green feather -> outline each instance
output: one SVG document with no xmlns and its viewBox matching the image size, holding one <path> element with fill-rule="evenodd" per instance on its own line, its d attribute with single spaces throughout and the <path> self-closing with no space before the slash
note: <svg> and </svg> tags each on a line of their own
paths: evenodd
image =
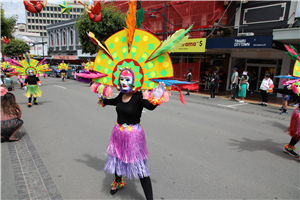
<svg viewBox="0 0 300 200">
<path fill-rule="evenodd" d="M 140 28 L 141 27 L 141 23 L 143 22 L 144 15 L 144 11 L 142 7 L 136 12 L 136 22 L 137 28 Z"/>
<path fill-rule="evenodd" d="M 151 56 L 148 60 L 149 61 L 160 55 L 165 53 L 169 53 L 173 51 L 178 47 L 184 43 L 185 43 L 189 36 L 185 36 L 185 34 L 189 32 L 193 25 L 191 25 L 187 30 L 181 29 L 177 31 L 171 36 L 168 37 L 161 45 Z"/>
</svg>

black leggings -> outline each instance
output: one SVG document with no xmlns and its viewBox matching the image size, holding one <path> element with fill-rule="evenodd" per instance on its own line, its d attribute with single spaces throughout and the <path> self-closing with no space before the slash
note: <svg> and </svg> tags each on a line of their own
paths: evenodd
<svg viewBox="0 0 300 200">
<path fill-rule="evenodd" d="M 212 85 L 211 84 L 210 89 L 211 98 L 215 98 L 215 87 L 216 86 Z"/>
<path fill-rule="evenodd" d="M 299 141 L 300 140 L 296 140 L 296 139 L 292 137 L 289 144 L 291 146 L 295 146 Z"/>
<path fill-rule="evenodd" d="M 147 200 L 153 200 L 153 194 L 151 181 L 150 177 L 143 177 L 145 178 L 140 178 L 140 180 L 142 187 L 144 191 L 145 196 Z M 115 180 L 118 182 L 122 181 L 121 180 L 121 176 L 118 176 L 115 172 Z"/>
<path fill-rule="evenodd" d="M 28 103 L 31 103 L 32 99 L 32 95 L 29 99 L 28 97 Z M 37 98 L 35 97 L 33 97 L 34 102 L 38 101 L 37 100 Z"/>
<path fill-rule="evenodd" d="M 268 101 L 269 92 L 268 94 L 267 91 L 263 90 L 260 90 L 262 99 L 262 103 L 263 102 L 267 103 Z"/>
</svg>

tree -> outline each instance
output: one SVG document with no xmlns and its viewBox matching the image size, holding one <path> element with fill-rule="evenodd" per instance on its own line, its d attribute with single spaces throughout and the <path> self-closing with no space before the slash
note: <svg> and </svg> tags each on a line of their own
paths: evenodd
<svg viewBox="0 0 300 200">
<path fill-rule="evenodd" d="M 10 39 L 14 38 L 13 37 L 12 34 L 14 31 L 14 26 L 15 26 L 18 19 L 18 15 L 14 15 L 8 18 L 5 18 L 4 14 L 4 10 L 2 8 L 2 4 L 0 4 L 1 8 L 1 37 L 7 36 L 6 37 Z"/>
<path fill-rule="evenodd" d="M 12 39 L 9 44 L 4 44 L 3 47 L 3 52 L 6 56 L 10 56 L 10 57 L 22 54 L 30 51 L 30 46 L 25 42 L 21 40 L 17 39 Z"/>
<path fill-rule="evenodd" d="M 115 33 L 121 30 L 126 26 L 125 17 L 126 15 L 121 13 L 121 10 L 112 6 L 113 5 L 107 4 L 109 5 L 102 5 L 102 9 L 101 12 L 102 16 L 100 22 L 93 22 L 91 21 L 86 13 L 83 13 L 80 18 L 76 20 L 75 26 L 76 30 L 78 33 L 79 40 L 82 46 L 82 49 L 83 53 L 88 53 L 93 54 L 98 52 L 98 47 L 90 41 L 89 37 L 87 36 L 87 32 L 92 32 L 94 33 L 96 38 L 97 38 L 103 45 L 105 40 Z"/>
</svg>

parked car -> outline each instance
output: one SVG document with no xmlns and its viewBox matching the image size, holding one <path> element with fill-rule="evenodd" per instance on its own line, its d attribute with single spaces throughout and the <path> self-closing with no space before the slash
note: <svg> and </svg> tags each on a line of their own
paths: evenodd
<svg viewBox="0 0 300 200">
<path fill-rule="evenodd" d="M 58 67 L 54 65 L 50 65 L 52 66 L 48 67 L 52 69 L 50 76 L 56 77 L 60 77 L 60 70 L 56 68 Z"/>
<path fill-rule="evenodd" d="M 67 71 L 67 78 L 71 78 L 74 79 L 74 77 L 73 73 L 77 72 L 78 70 L 77 69 L 82 66 L 80 65 L 69 65 L 69 69 Z"/>
</svg>

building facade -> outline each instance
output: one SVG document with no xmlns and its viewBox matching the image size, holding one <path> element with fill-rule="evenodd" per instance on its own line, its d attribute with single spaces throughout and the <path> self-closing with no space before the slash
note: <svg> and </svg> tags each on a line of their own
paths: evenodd
<svg viewBox="0 0 300 200">
<path fill-rule="evenodd" d="M 61 7 L 57 4 L 47 4 L 40 13 L 31 13 L 26 10 L 25 9 L 26 21 L 26 27 L 28 32 L 33 33 L 38 33 L 41 35 L 39 36 L 47 37 L 47 26 L 53 24 L 68 20 L 77 18 L 83 12 L 84 8 L 81 4 L 79 4 L 77 0 L 66 0 L 67 4 L 73 8 L 70 11 L 70 16 L 66 13 L 61 14 Z M 82 0 L 81 2 L 89 4 L 89 0 Z"/>
<path fill-rule="evenodd" d="M 84 54 L 82 53 L 82 49 L 78 36 L 78 34 L 75 29 L 75 19 L 71 19 L 71 20 L 64 21 L 54 24 L 48 25 L 47 28 L 48 41 L 47 41 L 49 46 L 48 49 L 48 56 L 51 58 L 51 62 L 61 62 L 61 60 L 65 60 L 68 63 L 81 63 L 82 61 L 86 61 L 87 58 L 92 56 L 89 54 Z M 91 55 L 94 57 L 97 55 Z"/>
</svg>

